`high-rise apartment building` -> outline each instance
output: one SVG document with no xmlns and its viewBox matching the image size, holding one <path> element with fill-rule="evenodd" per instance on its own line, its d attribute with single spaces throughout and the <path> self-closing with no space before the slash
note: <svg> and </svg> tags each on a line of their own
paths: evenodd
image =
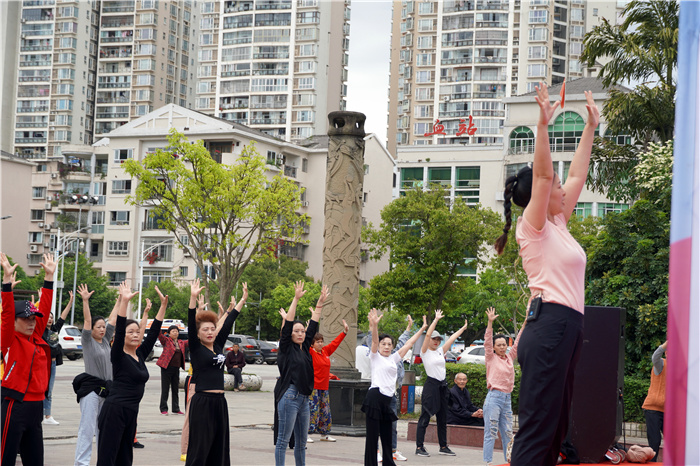
<svg viewBox="0 0 700 466">
<path fill-rule="evenodd" d="M 153 0 L 105 0 L 100 3 L 99 40 L 99 54 L 97 72 L 97 93 L 95 103 L 95 136 L 105 134 L 132 120 L 170 103 L 190 108 L 194 100 L 194 87 L 196 63 L 195 37 L 197 18 L 193 0 L 177 1 Z"/>
<path fill-rule="evenodd" d="M 93 119 L 96 72 L 98 9 L 98 2 L 63 1 L 58 3 L 54 0 L 24 0 L 19 13 L 20 29 L 19 55 L 16 62 L 18 66 L 14 126 L 14 153 L 24 158 L 41 159 L 60 156 L 63 144 L 91 144 L 93 137 Z"/>
<path fill-rule="evenodd" d="M 530 92 L 542 80 L 550 85 L 588 75 L 579 59 L 582 52 L 584 34 L 596 26 L 603 16 L 614 23 L 620 10 L 617 1 L 553 0 L 467 0 L 424 1 L 403 0 L 394 2 L 392 32 L 391 68 L 388 128 L 388 147 L 395 153 L 394 147 L 402 145 L 449 144 L 502 144 L 505 115 L 504 98 Z"/>
<path fill-rule="evenodd" d="M 260 130 L 272 136 L 287 140 L 301 140 L 316 134 L 325 134 L 327 126 L 326 115 L 332 111 L 345 109 L 349 38 L 350 1 L 296 0 L 227 0 L 198 2 L 201 18 L 198 26 L 199 64 L 197 69 L 196 110 Z"/>
</svg>

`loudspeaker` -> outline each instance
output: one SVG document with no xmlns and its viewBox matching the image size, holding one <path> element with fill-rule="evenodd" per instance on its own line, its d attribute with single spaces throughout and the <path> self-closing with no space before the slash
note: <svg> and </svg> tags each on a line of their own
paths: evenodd
<svg viewBox="0 0 700 466">
<path fill-rule="evenodd" d="M 622 399 L 624 384 L 624 369 L 626 313 L 624 308 L 585 306 L 583 345 L 575 376 L 570 422 L 569 437 L 576 448 L 582 463 L 598 463 L 605 460 L 604 456 L 610 446 L 617 442 L 622 433 L 623 412 Z"/>
</svg>

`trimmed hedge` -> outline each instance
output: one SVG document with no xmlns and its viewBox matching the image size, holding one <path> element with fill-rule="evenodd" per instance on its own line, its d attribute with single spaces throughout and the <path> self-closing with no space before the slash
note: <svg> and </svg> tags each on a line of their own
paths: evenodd
<svg viewBox="0 0 700 466">
<path fill-rule="evenodd" d="M 487 393 L 486 382 L 486 370 L 485 365 L 477 364 L 446 363 L 446 378 L 450 389 L 454 384 L 454 378 L 457 373 L 462 372 L 466 374 L 468 379 L 467 386 L 474 404 L 482 407 Z M 642 405 L 646 397 L 650 383 L 649 379 L 642 379 L 625 376 L 624 381 L 624 422 L 645 423 Z M 519 365 L 515 365 L 515 383 L 511 399 L 514 415 L 519 413 L 519 401 L 521 370 Z M 416 380 L 416 385 L 423 385 L 426 377 L 422 363 L 412 367 L 416 372 L 416 376 L 421 378 Z"/>
</svg>

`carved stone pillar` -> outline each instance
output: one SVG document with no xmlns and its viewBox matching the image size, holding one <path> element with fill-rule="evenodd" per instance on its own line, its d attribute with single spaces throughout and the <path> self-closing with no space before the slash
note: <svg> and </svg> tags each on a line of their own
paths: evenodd
<svg viewBox="0 0 700 466">
<path fill-rule="evenodd" d="M 365 115 L 357 112 L 338 111 L 329 113 L 329 149 L 327 162 L 323 262 L 323 283 L 329 287 L 330 295 L 324 306 L 323 316 L 320 323 L 320 331 L 329 342 L 344 329 L 341 320 L 345 319 L 349 326 L 348 335 L 331 357 L 331 371 L 342 380 L 330 381 L 329 391 L 333 420 L 332 433 L 364 436 L 365 416 L 360 410 L 369 385 L 368 381 L 360 381 L 360 374 L 355 367 L 355 351 L 357 340 L 357 323 L 359 291 L 360 246 L 362 222 L 362 202 L 364 167 L 364 129 Z"/>
<path fill-rule="evenodd" d="M 325 305 L 320 331 L 330 341 L 343 330 L 342 322 L 344 318 L 350 327 L 348 335 L 332 356 L 332 372 L 342 378 L 359 379 L 359 375 L 355 369 L 355 353 L 357 329 L 357 315 L 359 292 L 360 242 L 362 222 L 362 202 L 364 167 L 364 129 L 365 115 L 357 112 L 338 111 L 330 113 L 328 135 L 330 135 L 326 180 L 324 245 L 323 250 L 323 283 L 329 287 L 330 296 Z"/>
</svg>

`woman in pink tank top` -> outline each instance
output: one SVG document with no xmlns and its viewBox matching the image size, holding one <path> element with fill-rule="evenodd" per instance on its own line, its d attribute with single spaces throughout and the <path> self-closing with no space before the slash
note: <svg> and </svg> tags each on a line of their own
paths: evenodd
<svg viewBox="0 0 700 466">
<path fill-rule="evenodd" d="M 519 430 L 515 437 L 512 453 L 511 466 L 556 465 L 561 444 L 567 434 L 574 376 L 582 342 L 584 299 L 585 253 L 568 231 L 567 223 L 574 210 L 587 176 L 594 133 L 599 123 L 599 112 L 590 92 L 585 92 L 588 118 L 566 180 L 563 186 L 553 168 L 549 142 L 548 125 L 560 105 L 560 100 L 551 105 L 546 85 L 542 83 L 537 89 L 536 101 L 540 107 L 533 166 L 524 168 L 506 180 L 504 193 L 505 227 L 495 246 L 499 255 L 503 252 L 511 225 L 511 202 L 524 208 L 523 216 L 517 220 L 516 237 L 533 298 L 528 313 L 528 326 L 522 333 L 518 353 L 518 360 L 522 369 L 519 409 Z"/>
</svg>

